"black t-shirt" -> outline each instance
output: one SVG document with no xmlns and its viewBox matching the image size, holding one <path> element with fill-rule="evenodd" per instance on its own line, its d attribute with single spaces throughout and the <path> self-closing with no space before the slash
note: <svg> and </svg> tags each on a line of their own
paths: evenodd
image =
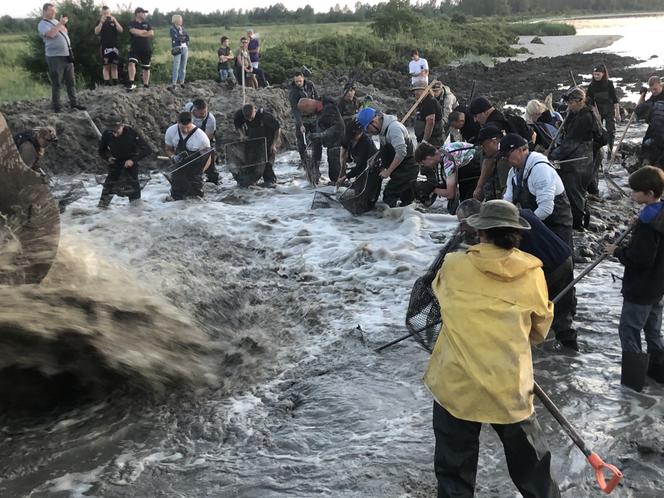
<svg viewBox="0 0 664 498">
<path fill-rule="evenodd" d="M 131 35 L 131 49 L 136 52 L 143 53 L 152 53 L 152 47 L 151 38 L 134 36 L 135 35 Z M 141 22 L 134 20 L 129 23 L 129 30 L 134 29 L 148 31 L 153 30 L 150 24 L 146 22 Z"/>
<path fill-rule="evenodd" d="M 230 47 L 220 47 L 217 52 L 219 57 L 220 56 L 229 56 L 231 52 L 231 51 Z M 220 69 L 229 69 L 230 65 L 230 61 L 227 60 L 226 62 L 219 62 L 218 67 Z"/>
<path fill-rule="evenodd" d="M 102 24 L 102 26 L 99 34 L 100 38 L 101 48 L 118 48 L 118 34 L 117 25 L 115 21 L 111 20 L 105 20 Z M 102 21 L 97 21 L 98 26 Z"/>
<path fill-rule="evenodd" d="M 440 103 L 432 95 L 428 95 L 428 96 L 424 98 L 418 107 L 418 110 L 416 116 L 416 120 L 421 121 L 425 121 L 427 116 L 431 115 L 435 115 L 435 123 L 442 121 L 442 109 Z"/>
</svg>

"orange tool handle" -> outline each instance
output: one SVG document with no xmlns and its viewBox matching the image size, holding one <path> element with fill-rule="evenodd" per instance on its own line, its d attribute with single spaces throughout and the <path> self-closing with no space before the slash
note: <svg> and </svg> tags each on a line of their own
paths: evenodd
<svg viewBox="0 0 664 498">
<path fill-rule="evenodd" d="M 613 465 L 605 463 L 596 453 L 592 452 L 587 458 L 588 461 L 595 470 L 595 477 L 600 488 L 605 494 L 610 494 L 620 482 L 623 478 L 623 474 L 618 468 Z M 607 484 L 604 471 L 608 471 L 611 477 Z"/>
</svg>

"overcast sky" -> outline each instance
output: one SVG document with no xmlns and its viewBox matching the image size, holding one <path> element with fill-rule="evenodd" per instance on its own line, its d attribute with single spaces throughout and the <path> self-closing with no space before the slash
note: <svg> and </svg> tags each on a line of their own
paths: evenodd
<svg viewBox="0 0 664 498">
<path fill-rule="evenodd" d="M 131 2 L 132 7 L 142 7 L 150 11 L 157 7 L 163 12 L 178 10 L 179 7 L 186 6 L 191 10 L 203 12 L 210 12 L 218 9 L 222 11 L 232 8 L 239 8 L 250 9 L 256 7 L 265 7 L 279 2 L 279 0 L 244 0 L 237 2 L 222 2 L 210 0 L 197 0 L 191 3 L 184 0 L 135 0 Z M 15 2 L 8 0 L 1 0 L 0 5 L 0 16 L 7 15 L 14 17 L 26 17 L 35 10 L 40 8 L 46 0 L 27 0 L 20 2 Z M 292 10 L 311 4 L 315 11 L 327 11 L 337 3 L 342 7 L 348 4 L 352 9 L 356 0 L 280 0 L 288 9 Z M 112 8 L 119 4 L 126 4 L 127 2 L 111 0 L 105 2 L 97 1 L 98 5 L 107 4 Z M 362 0 L 362 3 L 376 4 L 387 0 Z"/>
</svg>

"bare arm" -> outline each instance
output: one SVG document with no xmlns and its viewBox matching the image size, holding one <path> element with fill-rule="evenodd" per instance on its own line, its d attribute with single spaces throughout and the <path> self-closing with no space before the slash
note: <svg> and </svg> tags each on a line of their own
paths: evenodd
<svg viewBox="0 0 664 498">
<path fill-rule="evenodd" d="M 95 26 L 94 31 L 94 32 L 97 36 L 98 35 L 100 34 L 103 22 L 101 21 Z"/>
<path fill-rule="evenodd" d="M 116 24 L 116 26 L 118 33 L 120 33 L 124 32 L 124 28 L 121 25 L 117 20 L 116 18 L 112 17 Z"/>
<path fill-rule="evenodd" d="M 481 167 L 481 172 L 480 177 L 478 181 L 477 186 L 473 194 L 476 199 L 481 199 L 481 194 L 484 186 L 490 177 L 493 173 L 496 165 L 496 160 L 492 158 L 487 158 L 483 160 Z"/>
<path fill-rule="evenodd" d="M 174 147 L 167 145 L 165 145 L 165 149 L 167 156 L 172 157 L 174 154 L 175 156 L 176 151 Z"/>
<path fill-rule="evenodd" d="M 431 137 L 435 124 L 435 114 L 432 114 L 425 117 L 425 127 L 423 135 L 423 139 L 424 141 L 428 141 Z"/>
<path fill-rule="evenodd" d="M 446 179 L 446 188 L 439 188 L 441 187 L 434 188 L 433 192 L 440 197 L 444 197 L 448 199 L 454 199 L 456 196 L 456 173 L 454 173 L 449 175 Z"/>
<path fill-rule="evenodd" d="M 62 20 L 52 28 L 43 35 L 49 38 L 55 38 L 62 31 L 66 32 L 67 34 L 66 23 L 66 18 L 64 18 L 64 21 Z"/>
</svg>

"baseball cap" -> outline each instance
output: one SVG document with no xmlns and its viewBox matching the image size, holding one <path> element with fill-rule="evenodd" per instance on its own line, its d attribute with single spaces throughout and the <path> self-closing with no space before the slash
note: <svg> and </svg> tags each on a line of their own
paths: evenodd
<svg viewBox="0 0 664 498">
<path fill-rule="evenodd" d="M 141 7 L 137 7 L 134 12 L 135 14 L 142 13 L 149 13 L 149 12 Z"/>
<path fill-rule="evenodd" d="M 480 145 L 486 140 L 494 138 L 503 138 L 503 131 L 500 129 L 492 125 L 486 125 L 481 128 L 476 139 L 475 140 L 475 144 Z"/>
<path fill-rule="evenodd" d="M 515 150 L 528 145 L 527 140 L 517 134 L 511 133 L 501 139 L 499 146 L 498 151 L 497 157 L 507 157 L 511 151 Z"/>
<path fill-rule="evenodd" d="M 361 126 L 363 130 L 366 131 L 369 125 L 376 115 L 376 110 L 370 107 L 366 107 L 360 111 L 357 115 L 357 120 Z"/>
</svg>

